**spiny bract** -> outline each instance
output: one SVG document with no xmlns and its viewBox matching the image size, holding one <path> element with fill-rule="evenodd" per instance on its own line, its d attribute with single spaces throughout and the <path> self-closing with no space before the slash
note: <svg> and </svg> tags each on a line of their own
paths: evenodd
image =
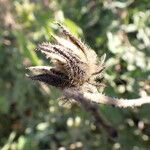
<svg viewBox="0 0 150 150">
<path fill-rule="evenodd" d="M 104 69 L 104 64 L 105 56 L 99 60 L 94 50 L 93 50 L 87 46 L 83 43 L 77 38 L 65 27 L 59 23 L 57 23 L 63 34 L 63 37 L 53 36 L 55 43 L 51 43 L 45 42 L 41 44 L 39 44 L 37 50 L 39 50 L 46 55 L 47 58 L 50 58 L 53 64 L 51 67 L 47 66 L 39 66 L 31 67 L 27 68 L 32 72 L 32 75 L 28 75 L 29 79 L 40 81 L 56 87 L 61 89 L 70 88 L 78 88 L 83 87 L 88 85 L 90 87 L 91 85 L 96 87 L 100 85 L 101 85 L 102 72 Z"/>
</svg>

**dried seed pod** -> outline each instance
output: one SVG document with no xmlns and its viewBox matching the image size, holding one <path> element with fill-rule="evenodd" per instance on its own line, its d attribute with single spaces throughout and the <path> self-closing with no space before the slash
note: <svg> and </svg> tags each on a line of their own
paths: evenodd
<svg viewBox="0 0 150 150">
<path fill-rule="evenodd" d="M 99 85 L 95 82 L 99 82 L 96 77 L 102 77 L 102 71 L 105 69 L 104 65 L 105 57 L 107 56 L 102 57 L 101 61 L 99 61 L 97 56 L 94 50 L 93 50 L 86 45 L 79 39 L 72 34 L 68 29 L 59 23 L 57 23 L 61 30 L 64 36 L 62 37 L 55 36 L 53 35 L 54 40 L 55 39 L 56 43 L 51 43 L 45 42 L 39 45 L 37 49 L 38 50 L 39 50 L 47 56 L 45 57 L 52 59 L 53 67 L 41 66 L 29 67 L 28 69 L 32 71 L 33 75 L 28 76 L 30 79 L 40 81 L 51 85 L 59 88 L 63 88 L 75 87 L 73 88 L 85 87 L 84 84 Z"/>
</svg>

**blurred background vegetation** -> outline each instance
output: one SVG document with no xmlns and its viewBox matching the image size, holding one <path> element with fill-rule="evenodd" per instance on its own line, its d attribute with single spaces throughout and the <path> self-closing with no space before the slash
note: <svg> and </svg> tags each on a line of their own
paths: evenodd
<svg viewBox="0 0 150 150">
<path fill-rule="evenodd" d="M 30 81 L 25 77 L 26 67 L 32 65 L 49 64 L 49 61 L 44 58 L 41 54 L 34 51 L 37 44 L 43 41 L 51 41 L 51 33 L 56 34 L 57 27 L 53 23 L 53 21 L 59 21 L 67 25 L 70 30 L 88 44 L 92 48 L 96 51 L 99 56 L 105 53 L 107 54 L 106 71 L 104 76 L 106 84 L 105 93 L 111 97 L 134 98 L 149 95 L 150 93 L 150 14 L 150 0 L 10 0 L 0 0 L 0 93 L 0 149 L 3 150 L 68 150 L 121 150 L 150 150 L 150 105 L 145 105 L 139 108 L 129 109 L 121 109 L 110 106 L 98 105 L 102 114 L 112 125 L 116 127 L 119 133 L 117 138 L 111 141 L 106 138 L 103 134 L 97 132 L 92 116 L 86 112 L 78 105 L 65 106 L 59 105 L 57 99 L 60 94 L 56 89 L 37 83 Z"/>
</svg>

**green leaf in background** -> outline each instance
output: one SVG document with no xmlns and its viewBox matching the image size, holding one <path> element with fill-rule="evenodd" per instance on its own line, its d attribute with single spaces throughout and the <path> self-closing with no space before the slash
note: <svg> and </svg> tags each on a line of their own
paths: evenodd
<svg viewBox="0 0 150 150">
<path fill-rule="evenodd" d="M 0 96 L 0 112 L 3 113 L 8 113 L 9 107 L 9 103 L 10 102 L 6 101 L 5 97 Z"/>
<path fill-rule="evenodd" d="M 30 138 L 24 137 L 25 136 L 20 136 L 18 140 L 18 149 L 21 150 L 39 150 L 36 143 Z"/>
<path fill-rule="evenodd" d="M 18 44 L 20 52 L 24 54 L 24 55 L 30 59 L 33 65 L 40 65 L 41 63 L 41 62 L 37 56 L 35 50 L 34 52 L 35 47 L 32 42 L 31 42 L 26 38 L 24 34 L 19 31 L 17 31 L 14 33 L 17 39 Z"/>
<path fill-rule="evenodd" d="M 83 39 L 100 57 L 106 52 L 106 69 L 104 73 L 104 81 L 106 85 L 104 93 L 112 97 L 127 98 L 135 98 L 145 96 L 150 94 L 150 18 L 150 0 L 101 0 L 68 0 L 70 1 L 60 0 L 4 0 L 0 2 L 0 70 L 0 149 L 5 150 L 63 150 L 67 149 L 74 150 L 150 150 L 150 111 L 148 103 L 139 108 L 129 109 L 122 109 L 111 106 L 100 105 L 99 108 L 102 115 L 110 124 L 117 128 L 118 132 L 118 137 L 112 140 L 97 131 L 92 116 L 77 104 L 72 104 L 68 107 L 58 105 L 59 101 L 57 99 L 60 95 L 60 91 L 54 88 L 49 88 L 49 86 L 33 82 L 29 80 L 25 77 L 25 67 L 32 65 L 36 65 L 49 64 L 49 61 L 40 53 L 36 53 L 34 49 L 36 48 L 37 44 L 46 41 L 51 41 L 51 34 L 57 34 L 57 28 L 54 22 L 59 21 L 68 27 L 74 35 Z"/>
<path fill-rule="evenodd" d="M 64 22 L 65 25 L 70 29 L 73 34 L 74 32 L 74 35 L 78 36 L 83 34 L 82 31 L 82 29 L 74 22 L 69 19 L 65 19 Z"/>
</svg>

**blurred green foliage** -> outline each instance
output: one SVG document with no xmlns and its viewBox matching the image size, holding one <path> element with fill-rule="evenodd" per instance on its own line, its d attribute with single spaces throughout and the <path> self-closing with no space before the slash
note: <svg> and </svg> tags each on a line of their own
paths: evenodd
<svg viewBox="0 0 150 150">
<path fill-rule="evenodd" d="M 94 125 L 92 117 L 80 107 L 74 104 L 70 106 L 59 106 L 57 98 L 61 95 L 57 90 L 40 84 L 29 81 L 25 76 L 26 71 L 25 68 L 31 65 L 48 64 L 49 60 L 44 60 L 43 56 L 39 53 L 36 54 L 34 50 L 37 44 L 43 41 L 51 41 L 51 33 L 55 34 L 57 28 L 52 21 L 59 21 L 67 25 L 73 33 L 81 38 L 92 48 L 96 51 L 99 56 L 106 52 L 107 56 L 105 79 L 106 84 L 105 93 L 111 97 L 134 98 L 150 94 L 150 17 L 150 4 L 149 0 L 72 0 L 6 0 L 0 2 L 0 17 L 1 21 L 0 28 L 0 117 L 0 150 L 45 150 L 49 149 L 56 150 L 72 150 L 76 149 L 89 150 L 93 149 L 96 150 L 148 150 L 150 147 L 150 113 L 149 104 L 139 108 L 129 109 L 121 109 L 110 106 L 106 106 L 100 105 L 99 107 L 103 115 L 112 125 L 116 127 L 119 133 L 117 138 L 111 141 L 106 138 L 103 134 L 98 133 Z"/>
</svg>

